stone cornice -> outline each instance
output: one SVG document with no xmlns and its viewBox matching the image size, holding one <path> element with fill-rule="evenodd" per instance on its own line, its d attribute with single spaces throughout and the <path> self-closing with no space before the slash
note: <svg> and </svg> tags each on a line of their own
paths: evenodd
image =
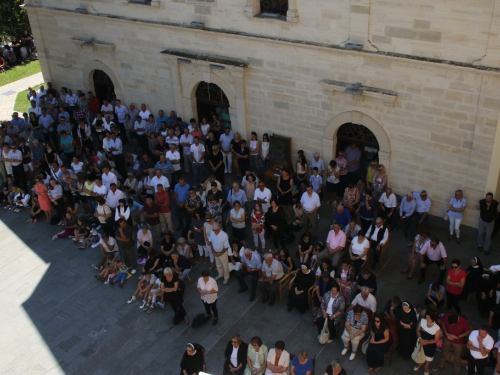
<svg viewBox="0 0 500 375">
<path fill-rule="evenodd" d="M 209 62 L 215 64 L 219 64 L 245 68 L 249 66 L 248 62 L 243 60 L 225 56 L 219 55 L 208 54 L 191 51 L 176 49 L 166 49 L 160 52 L 163 54 L 175 56 L 185 59 L 192 60 L 197 60 Z"/>
<path fill-rule="evenodd" d="M 82 48 L 87 47 L 99 47 L 101 48 L 114 50 L 115 48 L 115 44 L 113 43 L 106 42 L 97 40 L 93 38 L 74 37 L 70 39 L 76 44 L 82 47 Z"/>
<path fill-rule="evenodd" d="M 355 95 L 345 91 L 354 84 L 352 83 L 324 79 L 319 82 L 322 87 L 323 87 L 323 91 L 327 94 L 333 94 L 333 92 L 340 92 L 344 93 L 348 95 L 353 95 L 354 100 L 364 100 L 365 97 L 371 97 L 369 98 L 379 99 L 387 106 L 393 107 L 396 100 L 398 96 L 397 92 L 380 88 L 373 87 L 367 86 L 360 86 L 361 94 Z"/>
</svg>

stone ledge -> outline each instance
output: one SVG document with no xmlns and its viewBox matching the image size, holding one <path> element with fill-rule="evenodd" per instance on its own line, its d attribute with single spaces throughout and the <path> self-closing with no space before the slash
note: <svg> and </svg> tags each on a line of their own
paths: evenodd
<svg viewBox="0 0 500 375">
<path fill-rule="evenodd" d="M 379 99 L 387 106 L 393 107 L 396 100 L 399 94 L 394 91 L 384 89 L 362 85 L 360 88 L 364 91 L 359 95 L 353 95 L 353 98 L 360 101 L 364 101 L 364 97 L 369 97 Z M 346 93 L 346 89 L 352 85 L 352 83 L 324 79 L 319 82 L 323 88 L 323 90 L 327 95 L 336 91 Z"/>
<path fill-rule="evenodd" d="M 124 0 L 123 3 L 124 5 L 140 7 L 152 7 L 156 8 L 160 7 L 160 0 L 143 1 L 131 0 Z"/>
<path fill-rule="evenodd" d="M 88 38 L 74 37 L 70 39 L 76 44 L 82 47 L 99 47 L 101 48 L 114 50 L 116 46 L 115 45 L 114 43 L 111 43 L 97 40 L 93 38 Z"/>
<path fill-rule="evenodd" d="M 175 56 L 186 59 L 199 60 L 217 64 L 229 65 L 232 66 L 245 68 L 249 66 L 248 62 L 243 60 L 225 56 L 219 55 L 205 54 L 189 51 L 177 49 L 165 49 L 159 53 Z"/>
</svg>

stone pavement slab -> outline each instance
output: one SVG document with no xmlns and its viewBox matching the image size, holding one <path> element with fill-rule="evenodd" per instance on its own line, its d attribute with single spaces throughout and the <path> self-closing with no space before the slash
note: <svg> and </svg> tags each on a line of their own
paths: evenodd
<svg viewBox="0 0 500 375">
<path fill-rule="evenodd" d="M 156 309 L 149 315 L 139 310 L 140 300 L 128 306 L 126 302 L 136 288 L 137 275 L 130 279 L 123 289 L 116 286 L 104 285 L 93 278 L 95 272 L 90 266 L 99 259 L 99 249 L 78 250 L 69 240 L 49 240 L 60 228 L 43 222 L 33 225 L 26 224 L 27 213 L 14 214 L 0 209 L 0 329 L 2 333 L 0 373 L 10 374 L 27 373 L 114 374 L 178 374 L 180 361 L 186 342 L 198 342 L 206 348 L 206 360 L 209 374 L 221 374 L 224 350 L 232 334 L 238 332 L 247 343 L 256 334 L 271 348 L 278 339 L 284 340 L 288 351 L 294 353 L 305 347 L 312 356 L 316 356 L 316 374 L 321 374 L 332 359 L 340 356 L 342 345 L 339 339 L 325 346 L 318 344 L 316 327 L 311 325 L 311 310 L 302 315 L 295 310 L 290 313 L 286 311 L 286 289 L 283 301 L 276 303 L 274 308 L 262 303 L 260 294 L 253 303 L 248 302 L 249 293 L 237 294 L 238 284 L 233 276 L 227 285 L 221 285 L 218 302 L 220 317 L 218 325 L 214 327 L 209 323 L 196 330 L 183 324 L 172 326 L 172 309 Z M 418 276 L 409 282 L 400 272 L 410 252 L 401 231 L 391 233 L 390 249 L 382 265 L 375 270 L 379 287 L 377 298 L 380 311 L 388 299 L 396 295 L 415 304 L 423 302 L 429 284 L 438 274 L 430 271 L 427 281 L 421 285 L 417 284 Z M 191 273 L 192 282 L 186 281 L 185 306 L 190 319 L 204 310 L 196 288 L 196 281 L 206 264 L 197 264 Z M 475 252 L 474 238 L 464 237 L 461 245 L 444 240 L 450 259 L 457 258 L 466 266 Z M 413 369 L 412 361 L 403 361 L 395 353 L 390 367 L 388 361 L 382 371 L 388 374 L 406 374 Z M 363 374 L 367 369 L 365 356 L 360 353 L 352 363 L 343 357 L 344 365 L 349 374 Z M 470 302 L 461 302 L 464 313 L 476 327 L 483 322 L 475 306 L 475 301 L 472 297 Z M 332 210 L 328 207 L 321 207 L 320 234 L 324 239 L 331 221 Z M 485 266 L 500 263 L 497 239 L 491 256 L 480 255 Z M 447 239 L 445 231 L 437 230 L 433 234 Z M 294 254 L 299 235 L 294 244 L 289 247 Z"/>
<path fill-rule="evenodd" d="M 17 81 L 12 82 L 6 85 L 0 87 L 0 119 L 9 119 L 14 109 L 15 101 L 18 93 L 28 88 L 33 86 L 44 82 L 42 73 L 40 72 Z M 26 111 L 29 107 L 29 103 L 26 100 Z"/>
</svg>

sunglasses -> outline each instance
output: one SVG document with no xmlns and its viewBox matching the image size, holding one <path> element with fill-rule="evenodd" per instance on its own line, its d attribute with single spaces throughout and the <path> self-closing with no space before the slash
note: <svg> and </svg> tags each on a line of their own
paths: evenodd
<svg viewBox="0 0 500 375">
<path fill-rule="evenodd" d="M 457 266 L 452 266 L 453 269 L 457 269 L 459 267 Z"/>
<path fill-rule="evenodd" d="M 373 321 L 376 323 L 380 323 L 382 321 L 378 320 Z"/>
</svg>

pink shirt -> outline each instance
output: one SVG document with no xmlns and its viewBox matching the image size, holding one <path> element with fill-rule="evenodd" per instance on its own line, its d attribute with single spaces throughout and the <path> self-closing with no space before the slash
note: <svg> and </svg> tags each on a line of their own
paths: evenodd
<svg viewBox="0 0 500 375">
<path fill-rule="evenodd" d="M 337 235 L 334 230 L 331 230 L 328 235 L 326 242 L 329 244 L 331 249 L 334 249 L 340 246 L 345 248 L 346 240 L 346 236 L 345 234 L 341 229 Z"/>
<path fill-rule="evenodd" d="M 430 260 L 434 261 L 438 261 L 444 258 L 447 258 L 447 254 L 443 244 L 441 242 L 436 246 L 436 250 L 431 247 L 431 241 L 430 241 L 425 244 L 421 250 L 420 254 L 427 254 L 427 256 Z"/>
</svg>

